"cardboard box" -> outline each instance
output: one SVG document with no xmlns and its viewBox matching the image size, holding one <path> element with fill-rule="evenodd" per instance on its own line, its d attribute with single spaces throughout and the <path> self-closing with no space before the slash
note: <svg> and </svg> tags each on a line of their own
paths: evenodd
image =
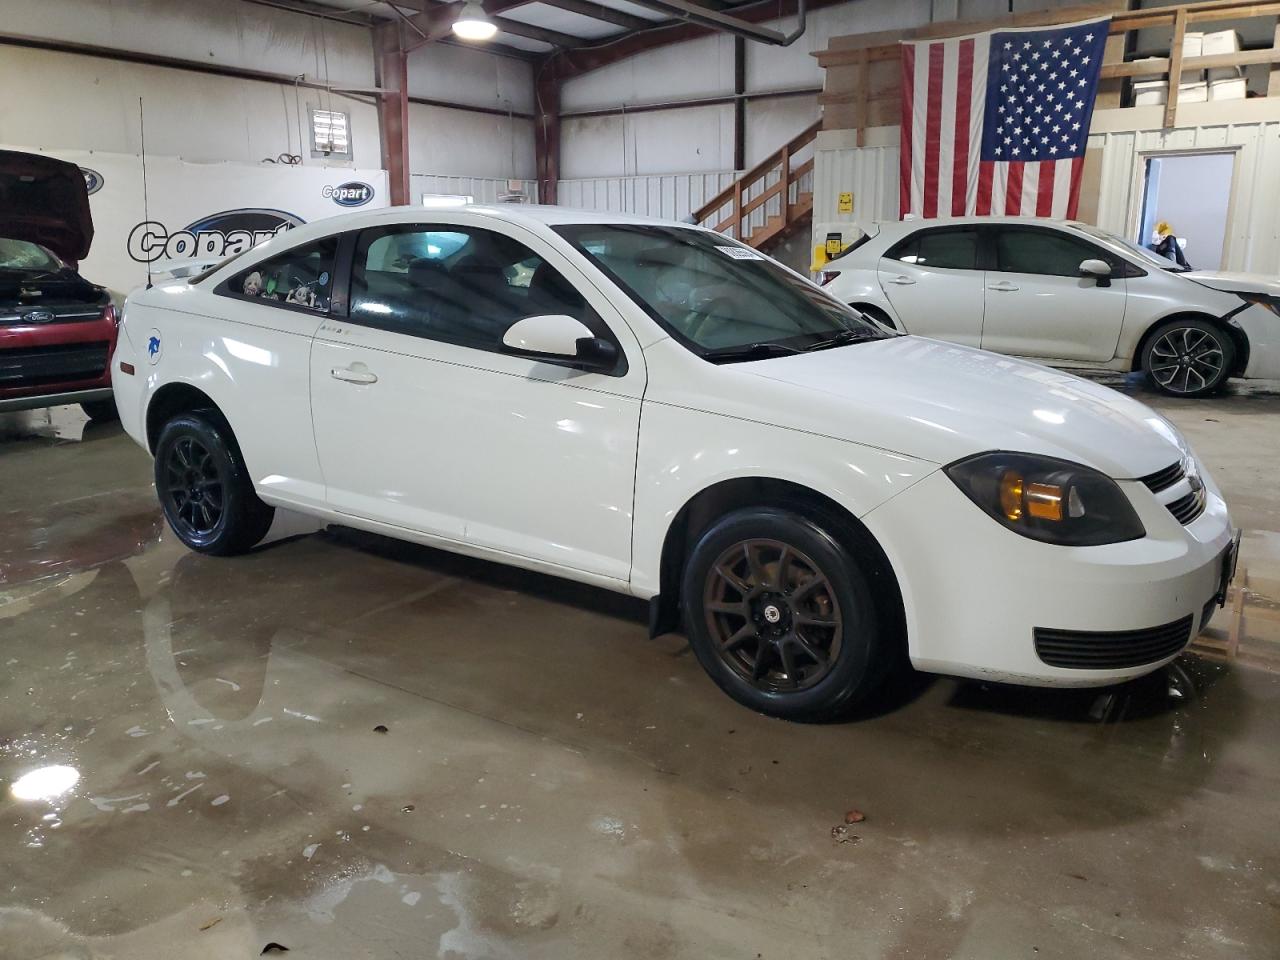
<svg viewBox="0 0 1280 960">
<path fill-rule="evenodd" d="M 1187 103 L 1206 102 L 1208 98 L 1208 84 L 1203 79 L 1195 82 L 1179 84 L 1178 103 Z"/>
<path fill-rule="evenodd" d="M 1133 106 L 1146 106 L 1163 105 L 1167 103 L 1168 93 L 1168 85 L 1166 80 L 1143 80 L 1133 82 L 1132 86 L 1133 94 Z"/>
<path fill-rule="evenodd" d="M 1209 99 L 1214 100 L 1242 100 L 1247 98 L 1247 79 L 1240 76 L 1213 80 L 1209 81 Z"/>
<path fill-rule="evenodd" d="M 1202 34 L 1200 55 L 1207 56 L 1239 52 L 1241 48 L 1241 41 L 1238 32 L 1231 30 L 1226 30 Z M 1186 56 L 1185 49 L 1184 44 L 1184 56 Z"/>
</svg>

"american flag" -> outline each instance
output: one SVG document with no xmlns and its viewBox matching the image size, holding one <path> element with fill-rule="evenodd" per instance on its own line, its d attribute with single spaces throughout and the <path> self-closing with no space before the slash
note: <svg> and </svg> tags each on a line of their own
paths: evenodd
<svg viewBox="0 0 1280 960">
<path fill-rule="evenodd" d="M 944 40 L 907 42 L 902 45 L 902 127 L 900 173 L 900 211 L 924 218 L 967 215 L 1075 216 L 1088 133 L 1110 20 L 1105 18 L 1056 27 L 1006 30 Z"/>
</svg>

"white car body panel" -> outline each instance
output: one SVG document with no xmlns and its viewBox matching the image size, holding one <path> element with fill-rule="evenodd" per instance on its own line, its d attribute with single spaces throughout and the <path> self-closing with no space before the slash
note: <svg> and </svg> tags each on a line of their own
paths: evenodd
<svg viewBox="0 0 1280 960">
<path fill-rule="evenodd" d="M 1135 480 L 1192 455 L 1169 422 L 1135 400 L 1063 372 L 951 343 L 906 336 L 766 360 L 715 365 L 687 349 L 549 225 L 572 222 L 654 222 L 557 208 L 492 208 L 441 210 L 394 209 L 358 213 L 300 227 L 271 241 L 197 285 L 177 281 L 130 295 L 114 365 L 133 364 L 136 373 L 115 376 L 117 400 L 125 430 L 148 450 L 147 412 L 158 390 L 182 383 L 199 389 L 226 415 L 260 498 L 320 518 L 651 598 L 672 586 L 662 582 L 662 551 L 671 523 L 695 496 L 725 481 L 758 477 L 784 481 L 821 494 L 862 520 L 889 556 L 907 604 L 909 656 L 924 669 L 1045 684 L 1098 684 L 1151 671 L 1158 663 L 1118 671 L 1064 670 L 1040 663 L 1031 645 L 1031 628 L 1117 630 L 1158 625 L 1201 610 L 1215 591 L 1232 524 L 1214 485 L 1204 515 L 1182 528 L 1164 506 L 1178 489 L 1155 495 Z M 627 361 L 626 375 L 610 377 L 275 307 L 212 293 L 220 280 L 292 245 L 366 225 L 423 222 L 481 225 L 519 239 L 551 263 L 582 292 L 615 336 Z M 966 498 L 941 469 L 944 464 L 988 450 L 1013 450 L 1068 459 L 1100 470 L 1119 481 L 1149 531 L 1146 538 L 1103 547 L 1067 548 L 1031 541 L 1002 527 Z M 161 342 L 155 357 L 146 348 L 152 334 Z"/>
<path fill-rule="evenodd" d="M 1258 293 L 1280 298 L 1280 278 L 1250 274 L 1201 271 L 1174 273 L 1157 268 L 1122 245 L 1081 232 L 1070 222 L 1029 218 L 959 218 L 878 224 L 872 237 L 822 269 L 833 276 L 824 289 L 847 304 L 881 306 L 886 299 L 894 304 L 893 314 L 900 330 L 1069 367 L 1134 370 L 1145 333 L 1164 320 L 1183 313 L 1221 319 L 1231 313 L 1231 323 L 1247 337 L 1250 357 L 1242 375 L 1247 378 L 1280 378 L 1280 317 L 1257 305 L 1241 311 L 1241 294 Z M 1067 232 L 1141 268 L 1146 276 L 1113 279 L 1108 287 L 1083 278 L 986 271 L 984 296 L 975 302 L 970 292 L 972 277 L 985 271 L 937 269 L 930 271 L 882 256 L 901 240 L 924 228 L 968 223 L 1031 225 Z M 919 281 L 896 292 L 885 280 L 901 276 Z"/>
</svg>

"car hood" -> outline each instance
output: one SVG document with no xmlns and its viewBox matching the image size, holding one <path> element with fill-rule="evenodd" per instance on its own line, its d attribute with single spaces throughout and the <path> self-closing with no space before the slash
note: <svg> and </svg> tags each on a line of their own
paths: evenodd
<svg viewBox="0 0 1280 960">
<path fill-rule="evenodd" d="M 740 374 L 788 388 L 789 398 L 756 395 L 755 400 L 789 412 L 790 425 L 944 464 L 980 452 L 996 449 L 1045 454 L 1092 466 L 1119 480 L 1137 478 L 1170 466 L 1188 453 L 1185 442 L 1167 420 L 1143 404 L 1116 391 L 1057 370 L 971 348 L 917 337 L 903 336 L 851 346 L 735 365 Z"/>
<path fill-rule="evenodd" d="M 64 260 L 76 264 L 88 254 L 94 233 L 84 175 L 75 164 L 45 156 L 12 151 L 0 151 L 0 236 L 37 243 Z"/>
<path fill-rule="evenodd" d="M 1179 275 L 1218 290 L 1239 293 L 1257 293 L 1280 297 L 1280 276 L 1235 272 L 1209 271 L 1192 271 Z"/>
</svg>

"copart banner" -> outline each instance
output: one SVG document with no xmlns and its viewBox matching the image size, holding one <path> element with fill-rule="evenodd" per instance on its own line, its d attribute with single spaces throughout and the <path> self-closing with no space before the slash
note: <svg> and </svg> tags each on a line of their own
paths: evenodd
<svg viewBox="0 0 1280 960">
<path fill-rule="evenodd" d="M 147 157 L 147 203 L 144 211 L 141 158 L 132 155 L 60 150 L 39 151 L 15 145 L 6 149 L 45 153 L 80 165 L 89 187 L 95 234 L 89 255 L 79 266 L 85 279 L 107 286 L 119 301 L 135 287 L 146 282 L 148 265 L 173 260 L 230 256 L 295 226 L 363 207 L 382 207 L 388 205 L 386 172 L 379 170 L 295 165 L 221 163 L 193 163 L 170 157 Z"/>
</svg>

